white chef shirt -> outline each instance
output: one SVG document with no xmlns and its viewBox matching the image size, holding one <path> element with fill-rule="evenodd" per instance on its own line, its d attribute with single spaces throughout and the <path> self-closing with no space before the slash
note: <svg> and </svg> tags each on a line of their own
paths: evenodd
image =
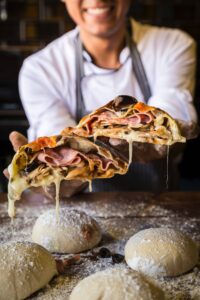
<svg viewBox="0 0 200 300">
<path fill-rule="evenodd" d="M 28 136 L 29 140 L 33 140 L 39 136 L 58 134 L 65 127 L 75 125 L 76 105 L 76 83 L 75 60 L 75 40 L 79 31 L 78 27 L 73 30 L 65 34 L 54 41 L 41 50 L 25 59 L 19 75 L 19 89 L 22 102 L 24 108 L 30 124 L 28 131 Z M 163 109 L 169 113 L 172 117 L 189 122 L 198 120 L 192 100 L 195 82 L 195 76 L 196 54 L 195 56 L 196 45 L 193 39 L 185 33 L 177 29 L 160 28 L 148 25 L 144 25 L 132 19 L 133 36 L 138 48 L 150 86 L 152 93 L 152 97 L 148 100 L 148 104 Z M 121 67 L 117 70 L 104 69 L 96 66 L 87 52 L 83 51 L 84 63 L 84 71 L 85 75 L 81 83 L 83 96 L 86 110 L 91 111 L 105 104 L 114 98 L 119 95 L 129 95 L 133 96 L 140 101 L 144 101 L 143 96 L 133 71 L 129 48 L 125 46 L 120 55 L 120 59 Z"/>
</svg>

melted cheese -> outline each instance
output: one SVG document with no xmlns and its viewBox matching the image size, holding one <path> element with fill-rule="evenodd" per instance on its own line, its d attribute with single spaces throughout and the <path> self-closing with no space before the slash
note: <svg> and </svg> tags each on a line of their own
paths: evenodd
<svg viewBox="0 0 200 300">
<path fill-rule="evenodd" d="M 12 218 L 16 217 L 15 216 L 16 211 L 15 206 L 15 201 L 20 200 L 22 192 L 30 187 L 31 186 L 27 184 L 25 179 L 18 176 L 13 181 L 9 181 L 8 188 L 8 215 Z M 55 183 L 56 190 L 56 194 L 55 198 L 56 202 L 56 214 L 59 219 L 59 197 L 60 183 L 63 179 L 63 177 L 59 174 L 55 172 L 54 171 L 54 175 L 51 175 L 45 178 L 38 184 L 31 185 L 36 187 L 40 186 L 44 187 L 44 189 L 48 186 L 53 183 Z"/>
<path fill-rule="evenodd" d="M 166 188 L 168 191 L 169 185 L 169 146 L 167 146 L 167 158 L 166 156 L 167 162 L 167 167 L 166 182 Z"/>
<path fill-rule="evenodd" d="M 63 180 L 71 180 L 75 179 L 80 180 L 88 180 L 89 183 L 89 188 L 92 193 L 92 182 L 90 178 L 89 181 L 84 174 L 88 174 L 89 170 L 85 167 L 86 168 L 77 168 L 70 171 L 67 176 L 64 177 L 60 174 L 59 169 L 55 170 L 54 171 L 52 167 L 53 172 L 49 175 L 45 174 L 45 176 L 39 176 L 34 177 L 29 185 L 27 182 L 27 178 L 22 176 L 21 178 L 19 174 L 15 169 L 15 175 L 13 171 L 9 172 L 10 176 L 8 187 L 8 213 L 11 218 L 14 218 L 15 214 L 15 201 L 20 200 L 22 192 L 31 186 L 36 187 L 43 186 L 41 187 L 46 187 L 54 183 L 56 186 L 56 198 L 55 196 L 57 218 L 59 218 L 59 198 L 60 182 Z M 123 174 L 125 173 L 125 168 L 121 169 L 117 170 L 108 170 L 98 175 L 98 178 L 108 178 L 114 176 L 116 173 Z M 17 166 L 13 164 L 11 167 L 12 169 Z M 13 174 L 16 176 L 12 176 Z"/>
<path fill-rule="evenodd" d="M 8 214 L 11 219 L 13 219 L 15 215 L 16 211 L 15 206 L 15 201 L 9 198 L 8 199 Z"/>
<path fill-rule="evenodd" d="M 14 175 L 16 174 L 16 165 L 14 164 L 10 164 L 8 168 L 9 175 L 8 192 L 8 215 L 12 218 L 14 218 L 15 214 L 15 201 L 20 199 L 22 193 L 25 189 L 29 187 L 25 180 L 18 175 Z"/>
<path fill-rule="evenodd" d="M 133 146 L 132 148 L 133 140 L 130 140 L 128 141 L 129 145 L 129 166 L 132 162 L 132 154 Z"/>
<path fill-rule="evenodd" d="M 60 192 L 60 184 L 62 179 L 61 179 L 60 175 L 58 176 L 59 175 L 55 176 L 55 187 L 56 191 L 55 195 L 56 205 L 56 219 L 58 223 L 59 221 L 59 204 L 60 200 L 59 196 Z"/>
<path fill-rule="evenodd" d="M 92 192 L 92 180 L 88 180 L 89 186 L 89 192 Z"/>
</svg>

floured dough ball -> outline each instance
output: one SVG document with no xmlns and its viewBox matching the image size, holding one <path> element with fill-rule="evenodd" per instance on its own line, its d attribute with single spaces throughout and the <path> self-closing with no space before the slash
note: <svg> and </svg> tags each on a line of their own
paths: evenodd
<svg viewBox="0 0 200 300">
<path fill-rule="evenodd" d="M 198 260 L 198 249 L 196 244 L 187 236 L 179 231 L 173 229 L 165 228 L 151 228 L 149 229 L 143 230 L 132 236 L 128 241 L 125 247 L 125 259 L 127 263 L 132 269 L 143 272 L 145 274 L 152 276 L 176 276 L 184 273 L 188 271 L 193 268 L 196 264 Z"/>
<path fill-rule="evenodd" d="M 12 242 L 8 243 L 2 244 L 0 246 L 0 300 L 16 299 L 17 300 L 24 299 L 31 295 L 31 294 L 45 286 L 57 273 L 56 264 L 54 259 L 52 255 L 45 249 L 39 245 L 33 243 L 25 242 Z"/>
<path fill-rule="evenodd" d="M 61 208 L 59 211 L 59 216 L 57 218 L 55 209 L 49 210 L 43 214 L 37 219 L 32 232 L 32 240 L 48 249 L 50 252 L 67 253 L 78 253 L 92 248 L 100 242 L 101 238 L 101 232 L 100 228 L 98 224 L 94 219 L 82 212 L 74 210 L 70 210 L 67 208 Z"/>
<path fill-rule="evenodd" d="M 135 271 L 126 269 L 107 269 L 107 270 L 96 273 L 82 280 L 78 284 L 73 290 L 70 297 L 70 300 L 81 300 L 85 299 L 90 300 L 148 300 L 164 300 L 164 295 L 160 288 L 157 287 L 154 283 L 150 281 L 142 275 Z"/>
</svg>

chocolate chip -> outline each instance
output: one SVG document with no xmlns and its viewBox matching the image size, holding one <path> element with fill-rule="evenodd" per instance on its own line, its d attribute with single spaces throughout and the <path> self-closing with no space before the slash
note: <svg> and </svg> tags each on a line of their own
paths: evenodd
<svg viewBox="0 0 200 300">
<path fill-rule="evenodd" d="M 103 248 L 100 249 L 98 253 L 98 257 L 99 256 L 103 258 L 107 258 L 111 257 L 111 253 L 109 249 L 103 247 Z"/>
<path fill-rule="evenodd" d="M 112 262 L 115 263 L 120 263 L 124 260 L 124 256 L 120 254 L 113 254 L 112 257 Z"/>
</svg>

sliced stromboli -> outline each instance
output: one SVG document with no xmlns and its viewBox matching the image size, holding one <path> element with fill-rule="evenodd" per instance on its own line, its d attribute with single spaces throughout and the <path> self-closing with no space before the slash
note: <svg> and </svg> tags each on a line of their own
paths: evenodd
<svg viewBox="0 0 200 300">
<path fill-rule="evenodd" d="M 77 133 L 78 135 L 99 137 L 97 136 L 104 136 L 116 139 L 123 139 L 129 142 L 137 142 L 150 143 L 164 145 L 171 145 L 177 142 L 186 142 L 185 138 L 181 134 L 177 122 L 168 114 L 162 110 L 154 107 L 149 106 L 141 102 L 137 102 L 135 98 L 127 96 L 119 96 L 111 102 L 88 115 L 82 118 L 76 128 Z"/>
<path fill-rule="evenodd" d="M 109 150 L 102 147 L 85 138 L 73 135 L 61 136 L 43 137 L 39 138 L 35 141 L 21 147 L 14 157 L 9 167 L 9 173 L 10 175 L 8 188 L 9 208 L 9 214 L 12 218 L 15 214 L 14 205 L 15 200 L 19 200 L 22 192 L 29 187 L 48 186 L 52 183 L 59 183 L 63 180 L 75 180 L 90 181 L 96 178 L 109 178 L 117 174 L 125 174 L 127 171 L 128 163 L 110 152 Z"/>
<path fill-rule="evenodd" d="M 137 101 L 135 98 L 128 96 L 120 96 L 112 101 L 88 115 L 82 118 L 77 126 L 73 130 L 77 135 L 88 137 L 93 136 L 95 140 L 98 137 L 105 137 L 110 138 L 110 143 L 113 146 L 117 146 L 121 140 L 127 141 L 129 145 L 129 164 L 132 160 L 132 143 L 134 142 L 149 143 L 157 145 L 167 145 L 169 146 L 177 142 L 182 143 L 186 142 L 186 138 L 181 135 L 177 122 L 168 114 L 164 111 L 158 108 L 153 107 Z M 69 129 L 65 128 L 61 134 L 65 134 Z"/>
</svg>

